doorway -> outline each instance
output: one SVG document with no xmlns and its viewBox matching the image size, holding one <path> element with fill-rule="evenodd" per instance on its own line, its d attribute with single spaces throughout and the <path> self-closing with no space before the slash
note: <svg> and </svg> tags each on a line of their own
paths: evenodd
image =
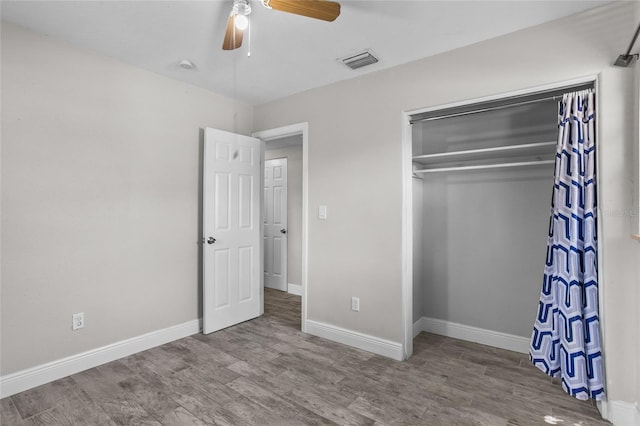
<svg viewBox="0 0 640 426">
<path fill-rule="evenodd" d="M 301 331 L 306 332 L 307 293 L 307 258 L 308 248 L 307 244 L 308 202 L 308 123 L 301 123 L 288 126 L 257 132 L 252 135 L 262 140 L 263 146 L 263 187 L 261 203 L 263 252 L 265 256 L 265 273 L 263 281 L 266 292 L 270 288 L 277 288 L 291 294 L 301 296 Z M 268 193 L 265 186 L 268 170 L 265 165 L 268 160 L 281 159 L 286 158 L 287 170 L 286 206 L 287 214 L 286 223 L 273 224 L 271 219 L 267 213 L 268 197 L 273 197 L 273 192 Z M 287 277 L 285 281 L 276 287 L 272 282 L 274 268 L 268 271 L 269 264 L 273 265 L 275 261 L 282 265 L 281 260 L 285 260 L 280 272 Z M 282 244 L 276 246 L 281 258 L 273 257 L 275 253 L 272 237 L 279 234 L 281 244 L 283 236 L 286 238 L 286 255 L 282 251 Z M 268 225 L 274 228 L 268 230 Z"/>
</svg>

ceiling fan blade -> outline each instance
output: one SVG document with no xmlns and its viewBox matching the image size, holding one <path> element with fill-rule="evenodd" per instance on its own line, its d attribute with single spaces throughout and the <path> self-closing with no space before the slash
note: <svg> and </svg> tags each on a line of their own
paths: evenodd
<svg viewBox="0 0 640 426">
<path fill-rule="evenodd" d="M 224 50 L 233 50 L 241 47 L 242 43 L 243 35 L 243 31 L 236 28 L 234 20 L 236 15 L 235 14 L 231 14 L 228 19 L 225 35 L 222 48 Z"/>
<path fill-rule="evenodd" d="M 264 5 L 269 8 L 276 10 L 304 16 L 331 22 L 335 20 L 340 14 L 341 7 L 339 3 L 327 0 L 263 0 Z"/>
</svg>

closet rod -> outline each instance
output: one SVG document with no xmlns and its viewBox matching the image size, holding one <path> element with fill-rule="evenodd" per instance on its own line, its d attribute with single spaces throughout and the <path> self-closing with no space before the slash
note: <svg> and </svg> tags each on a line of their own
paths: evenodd
<svg viewBox="0 0 640 426">
<path fill-rule="evenodd" d="M 509 163 L 504 163 L 481 165 L 451 167 L 413 170 L 413 173 L 432 173 L 454 171 L 464 171 L 489 169 L 498 168 L 508 168 L 526 166 L 546 164 L 554 164 L 556 160 L 542 160 L 540 161 L 519 162 Z"/>
<path fill-rule="evenodd" d="M 412 121 L 412 123 L 418 121 L 433 121 L 443 119 L 456 117 L 469 115 L 486 112 L 499 110 L 513 107 L 520 106 L 551 100 L 556 100 L 562 98 L 561 94 L 560 95 L 552 96 L 528 101 L 524 101 L 510 104 L 471 110 L 462 112 L 436 116 Z"/>
<path fill-rule="evenodd" d="M 411 116 L 409 122 L 413 124 L 420 121 L 430 121 L 474 114 L 536 103 L 539 102 L 560 99 L 565 93 L 594 88 L 593 82 L 590 82 L 566 87 L 559 89 L 549 90 L 527 95 L 514 96 L 495 100 L 482 102 L 474 104 L 469 104 L 456 107 L 447 108 L 419 113 Z"/>
</svg>

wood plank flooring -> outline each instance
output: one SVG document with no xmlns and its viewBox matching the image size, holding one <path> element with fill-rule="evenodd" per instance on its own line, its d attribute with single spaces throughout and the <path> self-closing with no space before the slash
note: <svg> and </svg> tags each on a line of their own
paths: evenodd
<svg viewBox="0 0 640 426">
<path fill-rule="evenodd" d="M 414 341 L 414 356 L 406 362 L 398 362 L 305 334 L 300 333 L 300 298 L 283 292 L 265 289 L 265 316 L 210 335 L 196 335 L 118 360 L 1 400 L 0 421 L 2 425 L 379 425 L 604 425 L 594 405 L 568 397 L 558 385 L 530 365 L 525 355 L 422 332 Z"/>
</svg>

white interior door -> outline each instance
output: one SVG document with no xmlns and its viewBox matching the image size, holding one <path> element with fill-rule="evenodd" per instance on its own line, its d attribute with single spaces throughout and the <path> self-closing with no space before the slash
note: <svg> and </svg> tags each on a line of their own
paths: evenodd
<svg viewBox="0 0 640 426">
<path fill-rule="evenodd" d="M 263 213 L 264 227 L 264 286 L 271 288 L 286 291 L 288 286 L 287 279 L 287 158 L 279 159 L 265 160 L 264 167 L 264 209 Z"/>
<path fill-rule="evenodd" d="M 261 143 L 258 139 L 214 129 L 206 128 L 204 141 L 203 226 L 203 332 L 207 334 L 259 316 L 263 311 L 261 276 L 262 254 L 260 236 Z"/>
</svg>

